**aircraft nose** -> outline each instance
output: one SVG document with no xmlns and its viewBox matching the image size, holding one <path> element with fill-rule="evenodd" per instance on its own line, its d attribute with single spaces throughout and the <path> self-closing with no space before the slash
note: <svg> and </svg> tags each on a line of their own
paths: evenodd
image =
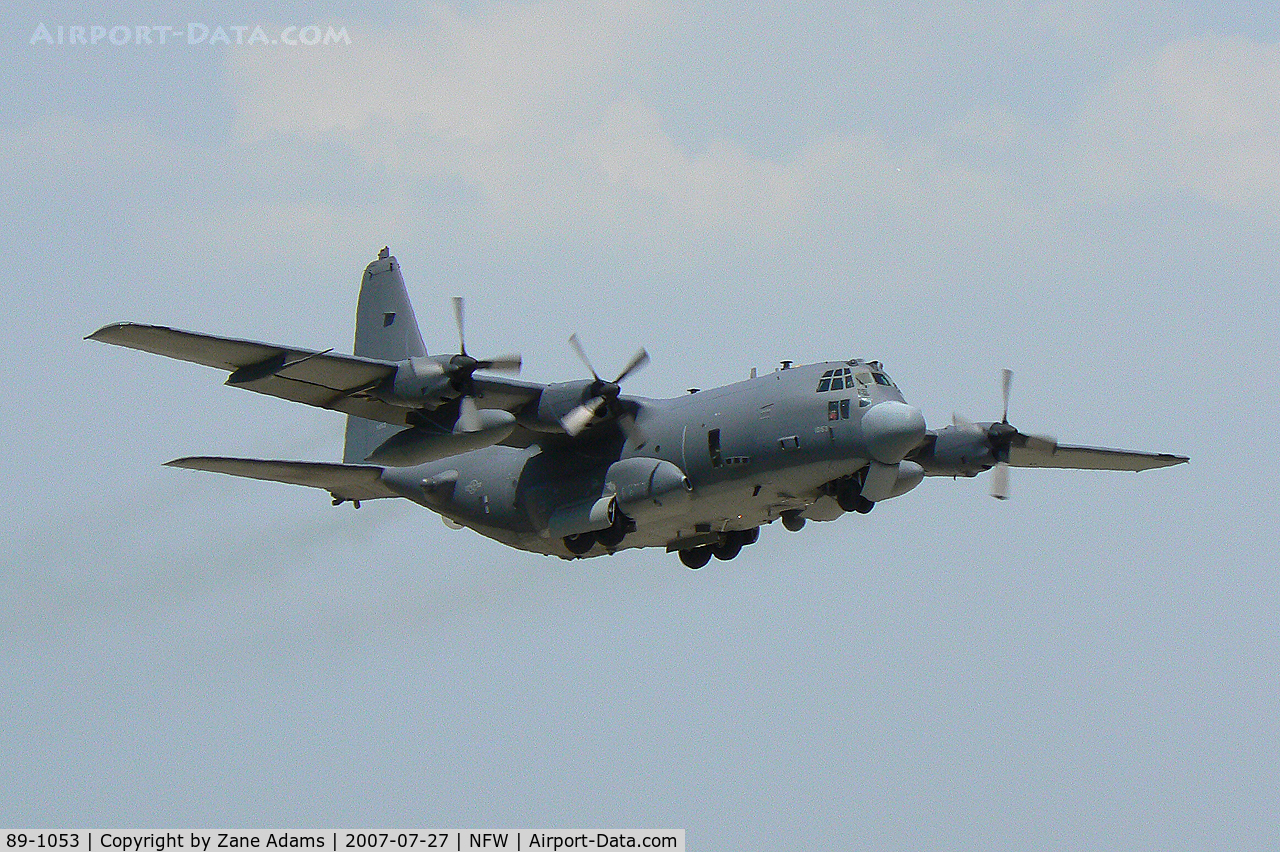
<svg viewBox="0 0 1280 852">
<path fill-rule="evenodd" d="M 922 440 L 926 431 L 925 419 L 919 409 L 905 403 L 894 401 L 883 401 L 871 407 L 863 416 L 862 429 L 869 453 L 875 461 L 885 464 L 896 464 Z"/>
</svg>

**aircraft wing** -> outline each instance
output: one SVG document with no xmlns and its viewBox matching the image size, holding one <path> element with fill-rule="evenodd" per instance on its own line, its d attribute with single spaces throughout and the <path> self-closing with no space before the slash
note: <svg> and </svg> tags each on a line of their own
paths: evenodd
<svg viewBox="0 0 1280 852">
<path fill-rule="evenodd" d="M 382 468 L 377 466 L 217 457 L 185 457 L 168 462 L 167 466 L 220 473 L 248 478 L 321 488 L 330 492 L 336 500 L 365 500 L 400 496 L 381 481 Z"/>
<path fill-rule="evenodd" d="M 1169 466 L 1187 462 L 1188 457 L 1162 453 L 1149 453 L 1096 447 L 1061 445 L 1020 447 L 1015 445 L 1009 448 L 1009 465 L 1013 467 L 1132 471 L 1139 471 Z"/>
<path fill-rule="evenodd" d="M 86 338 L 230 371 L 226 384 L 289 400 L 397 425 L 406 425 L 406 410 L 381 402 L 367 393 L 395 374 L 396 364 L 357 357 L 197 333 L 165 327 L 130 323 L 118 323 L 103 327 Z"/>
<path fill-rule="evenodd" d="M 398 365 L 393 362 L 204 334 L 165 327 L 130 323 L 117 323 L 101 328 L 86 338 L 229 371 L 227 385 L 397 426 L 408 426 L 412 408 L 392 405 L 379 399 L 371 392 L 394 377 Z M 481 408 L 515 409 L 537 398 L 542 388 L 537 384 L 477 375 L 474 380 Z"/>
</svg>

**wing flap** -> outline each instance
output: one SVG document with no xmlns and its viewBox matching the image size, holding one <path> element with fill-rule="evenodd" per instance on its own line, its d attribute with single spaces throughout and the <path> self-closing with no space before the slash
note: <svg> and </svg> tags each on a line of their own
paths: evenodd
<svg viewBox="0 0 1280 852">
<path fill-rule="evenodd" d="M 219 457 L 185 457 L 168 462 L 165 466 L 218 473 L 254 479 L 320 488 L 330 492 L 334 498 L 346 500 L 366 500 L 400 496 L 380 480 L 383 468 L 375 466 L 328 463 Z"/>
<path fill-rule="evenodd" d="M 1014 467 L 1130 471 L 1139 471 L 1170 466 L 1187 462 L 1188 457 L 1162 453 L 1151 453 L 1096 447 L 1058 445 L 1050 449 L 1012 446 L 1009 451 L 1009 464 Z"/>
</svg>

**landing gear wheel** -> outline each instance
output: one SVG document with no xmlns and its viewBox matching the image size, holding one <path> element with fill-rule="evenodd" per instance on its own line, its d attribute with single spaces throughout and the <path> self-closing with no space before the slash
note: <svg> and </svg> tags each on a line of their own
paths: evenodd
<svg viewBox="0 0 1280 852">
<path fill-rule="evenodd" d="M 611 526 L 596 532 L 595 537 L 598 542 L 605 547 L 611 549 L 619 545 L 627 533 L 627 519 L 620 512 L 615 515 L 614 521 Z"/>
<path fill-rule="evenodd" d="M 679 551 L 679 556 L 682 563 L 687 567 L 693 570 L 701 569 L 710 561 L 712 554 L 712 546 L 704 545 Z"/>
<path fill-rule="evenodd" d="M 781 513 L 781 518 L 783 526 L 789 531 L 794 532 L 800 531 L 805 525 L 806 519 L 801 516 L 799 512 L 794 510 Z"/>
<path fill-rule="evenodd" d="M 597 540 L 596 534 L 589 531 L 576 535 L 571 535 L 563 537 L 563 543 L 568 550 L 575 555 L 580 555 L 584 554 L 592 548 Z"/>
<path fill-rule="evenodd" d="M 741 532 L 743 546 L 756 543 L 759 537 L 760 531 L 760 527 L 755 527 Z"/>
<path fill-rule="evenodd" d="M 841 510 L 845 512 L 852 512 L 857 510 L 858 502 L 861 498 L 860 489 L 853 486 L 849 486 L 839 490 L 836 495 L 836 500 Z"/>
<path fill-rule="evenodd" d="M 722 561 L 729 561 L 736 557 L 740 552 L 744 544 L 742 534 L 737 531 L 730 531 L 724 535 L 720 542 L 711 546 L 712 555 Z"/>
<path fill-rule="evenodd" d="M 871 512 L 875 504 L 866 498 L 859 495 L 856 502 L 854 509 L 857 513 L 864 514 Z"/>
</svg>

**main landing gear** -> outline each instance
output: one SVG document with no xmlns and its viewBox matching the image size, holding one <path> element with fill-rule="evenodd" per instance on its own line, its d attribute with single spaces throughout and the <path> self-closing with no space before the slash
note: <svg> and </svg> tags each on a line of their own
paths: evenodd
<svg viewBox="0 0 1280 852">
<path fill-rule="evenodd" d="M 861 495 L 861 483 L 855 479 L 836 493 L 836 502 L 844 512 L 856 512 L 862 514 L 868 514 L 874 507 L 874 503 Z"/>
<path fill-rule="evenodd" d="M 755 543 L 759 535 L 759 527 L 754 527 L 748 530 L 736 530 L 723 533 L 718 542 L 680 550 L 679 555 L 681 562 L 687 567 L 694 570 L 704 567 L 713 556 L 719 560 L 726 561 L 733 559 L 740 553 L 743 547 Z"/>
<path fill-rule="evenodd" d="M 607 549 L 612 550 L 620 544 L 626 535 L 636 529 L 635 522 L 620 511 L 614 515 L 613 523 L 604 529 L 596 531 L 588 531 L 580 534 L 565 536 L 562 540 L 565 546 L 572 554 L 580 556 L 591 550 L 594 545 L 598 543 Z"/>
</svg>

